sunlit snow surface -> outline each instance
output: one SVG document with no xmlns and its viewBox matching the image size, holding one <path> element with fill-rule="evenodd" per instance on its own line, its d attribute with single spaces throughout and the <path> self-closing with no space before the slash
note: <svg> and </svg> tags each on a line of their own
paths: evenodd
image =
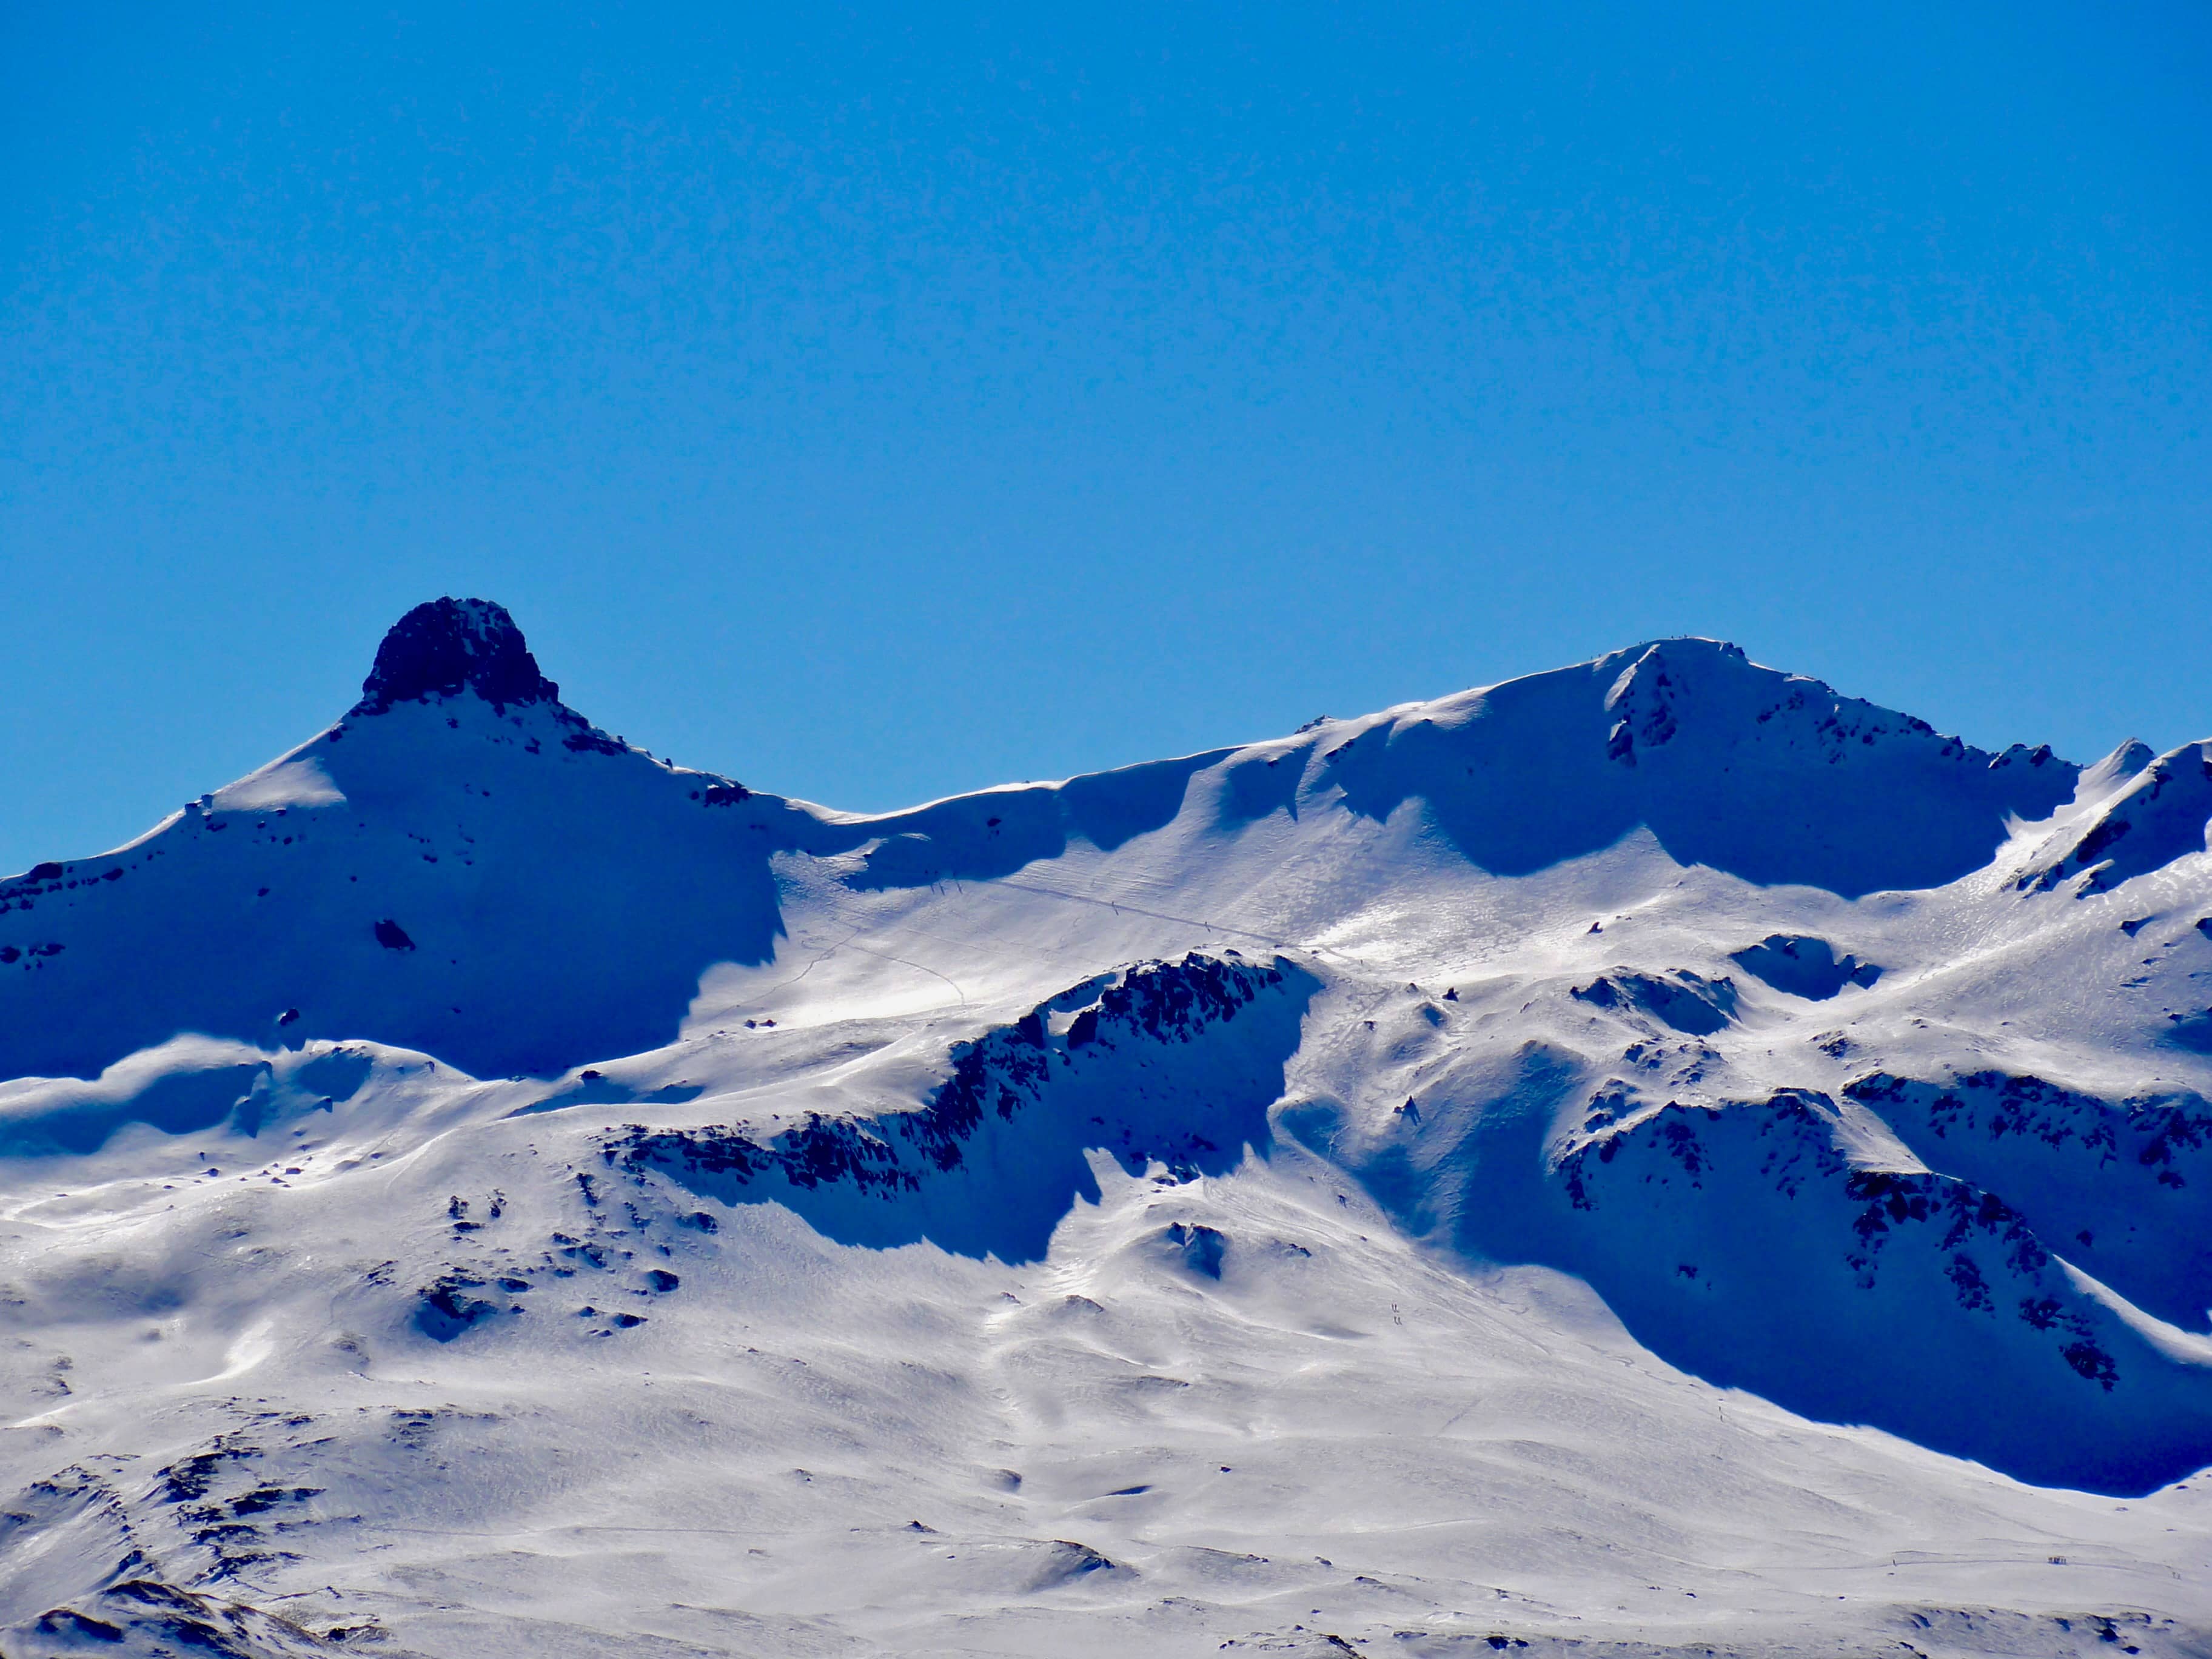
<svg viewBox="0 0 2212 1659">
<path fill-rule="evenodd" d="M 860 820 L 757 793 L 629 750 L 538 694 L 484 606 L 456 624 L 499 675 L 374 705 L 121 850 L 0 883 L 0 1652 L 697 1655 L 2212 1652 L 2212 881 L 2205 757 L 2124 750 L 2085 773 L 2036 750 L 1990 755 L 1693 641 L 1241 749 Z"/>
</svg>

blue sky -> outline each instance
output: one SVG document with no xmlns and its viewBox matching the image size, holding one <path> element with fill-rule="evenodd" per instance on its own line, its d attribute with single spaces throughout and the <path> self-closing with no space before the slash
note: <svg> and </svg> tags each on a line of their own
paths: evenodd
<svg viewBox="0 0 2212 1659">
<path fill-rule="evenodd" d="M 2191 4 L 1731 6 L 1645 5 L 808 8 L 642 6 L 9 7 L 0 27 L 0 868 L 104 848 L 313 732 L 350 702 L 385 626 L 441 592 L 506 602 L 574 704 L 637 743 L 765 787 L 859 809 L 1208 746 L 1571 661 L 1655 635 L 1708 633 L 1988 744 L 2047 740 L 2083 759 L 2134 733 L 2162 747 L 2212 732 L 2212 14 Z"/>
</svg>

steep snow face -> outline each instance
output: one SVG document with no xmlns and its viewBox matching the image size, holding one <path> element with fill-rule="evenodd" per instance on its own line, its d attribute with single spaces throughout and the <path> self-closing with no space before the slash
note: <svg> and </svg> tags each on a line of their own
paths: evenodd
<svg viewBox="0 0 2212 1659">
<path fill-rule="evenodd" d="M 2020 884 L 2047 891 L 2075 877 L 2084 877 L 2076 892 L 2102 892 L 2205 849 L 2207 819 L 2212 817 L 2212 744 L 2200 742 L 2122 769 L 2131 757 L 2124 751 L 2100 770 L 2113 785 L 2100 792 L 2094 811 L 2077 815 L 2020 878 Z"/>
<path fill-rule="evenodd" d="M 868 817 L 835 813 L 654 759 L 568 709 L 499 606 L 444 599 L 404 617 L 341 722 L 120 849 L 0 883 L 0 1644 L 9 1651 L 518 1653 L 1347 1651 L 1847 1652 L 2212 1651 L 2204 1465 L 2212 1462 L 2212 776 L 2201 753 L 2124 747 L 2087 771 L 2023 746 L 1991 755 L 1707 641 L 1662 641 L 1576 667 L 1255 744 Z"/>
<path fill-rule="evenodd" d="M 1818 682 L 1756 666 L 1733 647 L 1698 639 L 1664 641 L 1357 725 L 1320 757 L 1351 810 L 1385 817 L 1407 799 L 1422 799 L 1440 829 L 1474 864 L 1498 874 L 1525 875 L 1605 848 L 1642 825 L 1680 863 L 1705 865 L 1757 883 L 1817 885 L 1850 897 L 1881 889 L 1939 886 L 1984 865 L 2006 837 L 2008 818 L 2043 818 L 2073 793 L 2078 770 L 2039 748 L 1991 755 L 1936 733 L 1923 722 L 1839 696 Z"/>
<path fill-rule="evenodd" d="M 5 885 L 0 933 L 35 970 L 9 975 L 0 1029 L 0 1072 L 88 1074 L 184 1030 L 258 1042 L 372 1033 L 489 1074 L 540 1070 L 667 1040 L 704 967 L 715 961 L 763 962 L 773 951 L 777 904 L 758 829 L 722 803 L 727 781 L 674 770 L 614 742 L 552 702 L 493 706 L 471 690 L 353 714 L 255 776 L 202 799 L 131 848 Z"/>
</svg>

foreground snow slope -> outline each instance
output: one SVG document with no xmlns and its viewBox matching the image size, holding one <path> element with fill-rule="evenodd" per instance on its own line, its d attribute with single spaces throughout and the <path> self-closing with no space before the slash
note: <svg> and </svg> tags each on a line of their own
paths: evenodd
<svg viewBox="0 0 2212 1659">
<path fill-rule="evenodd" d="M 0 1308 L 6 1324 L 0 1652 L 732 1653 L 1395 1652 L 2212 1652 L 2203 1467 L 2212 1462 L 2211 761 L 2127 746 L 2086 771 L 2033 749 L 1990 755 L 1706 641 L 1682 641 L 1255 745 L 855 818 L 660 763 L 567 710 L 496 605 L 441 600 L 403 619 L 343 721 L 121 849 L 0 883 Z"/>
</svg>

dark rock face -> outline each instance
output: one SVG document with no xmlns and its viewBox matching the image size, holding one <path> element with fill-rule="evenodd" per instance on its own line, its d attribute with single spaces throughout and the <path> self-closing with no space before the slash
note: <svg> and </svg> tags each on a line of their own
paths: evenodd
<svg viewBox="0 0 2212 1659">
<path fill-rule="evenodd" d="M 382 714 L 395 703 L 453 695 L 470 688 L 496 708 L 557 701 L 558 686 L 544 678 L 509 612 L 495 602 L 474 599 L 459 600 L 447 597 L 416 606 L 392 628 L 381 643 L 354 715 Z"/>
<path fill-rule="evenodd" d="M 445 1344 L 499 1311 L 495 1304 L 467 1293 L 483 1286 L 483 1279 L 464 1272 L 449 1271 L 420 1291 L 413 1317 L 417 1328 L 434 1340 Z"/>
<path fill-rule="evenodd" d="M 1844 1097 L 1875 1111 L 1924 1164 L 1996 1192 L 2057 1252 L 2157 1318 L 2198 1333 L 2212 1322 L 2212 1103 L 2186 1090 L 2113 1097 L 2063 1086 L 2040 1078 L 1990 1069 L 1920 1079 L 1876 1071 L 1845 1085 Z"/>
<path fill-rule="evenodd" d="M 1615 1012 L 1644 1013 L 1675 1030 L 1691 1035 L 1710 1035 L 1724 1028 L 1734 1018 L 1738 996 L 1733 982 L 1724 977 L 1710 980 L 1688 969 L 1674 969 L 1660 975 L 1644 974 L 1618 967 L 1588 987 L 1573 987 L 1571 994 L 1578 1000 Z"/>
</svg>

